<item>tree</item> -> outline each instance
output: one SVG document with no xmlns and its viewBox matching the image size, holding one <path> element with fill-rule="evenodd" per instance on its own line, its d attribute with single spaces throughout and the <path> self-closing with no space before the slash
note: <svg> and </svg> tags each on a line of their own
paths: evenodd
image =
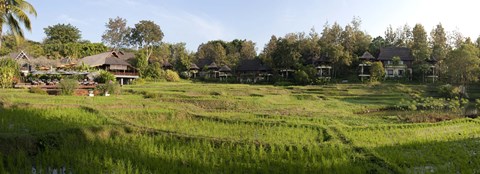
<svg viewBox="0 0 480 174">
<path fill-rule="evenodd" d="M 24 34 L 22 28 L 22 24 L 27 31 L 31 31 L 31 23 L 28 15 L 37 16 L 37 12 L 31 4 L 24 0 L 0 0 L 0 13 L 1 17 L 0 18 L 1 22 L 0 27 L 0 37 L 3 32 L 3 26 L 6 26 L 13 34 L 18 41 L 24 38 Z M 0 46 L 1 48 L 1 43 Z"/>
<path fill-rule="evenodd" d="M 479 50 L 472 44 L 462 44 L 460 47 L 450 52 L 446 60 L 446 64 L 448 67 L 448 73 L 452 82 L 464 85 L 467 85 L 468 83 L 478 81 L 478 77 L 480 76 L 480 63 Z"/>
<path fill-rule="evenodd" d="M 44 31 L 47 37 L 44 41 L 44 44 L 61 44 L 74 43 L 78 42 L 81 38 L 80 30 L 74 26 L 70 24 L 55 24 L 57 25 L 49 26 L 46 28 L 44 28 Z"/>
<path fill-rule="evenodd" d="M 0 59 L 0 87 L 3 88 L 8 88 L 12 87 L 13 83 L 15 79 L 19 74 L 19 66 L 15 60 L 13 59 L 5 58 L 7 59 Z"/>
<path fill-rule="evenodd" d="M 106 26 L 106 30 L 102 36 L 102 42 L 110 46 L 119 49 L 117 48 L 122 48 L 126 47 L 129 43 L 128 40 L 128 36 L 131 32 L 131 28 L 127 26 L 127 20 L 119 17 L 117 17 L 114 19 L 110 18 L 108 22 L 105 26 Z"/>
<path fill-rule="evenodd" d="M 136 47 L 145 49 L 146 57 L 147 63 L 149 59 L 153 52 L 154 46 L 156 46 L 160 44 L 164 36 L 164 34 L 161 29 L 159 25 L 156 24 L 152 21 L 143 20 L 136 24 L 135 23 L 135 28 L 132 29 L 130 35 L 130 43 L 133 45 L 138 46 Z"/>
<path fill-rule="evenodd" d="M 378 61 L 373 63 L 372 62 L 371 68 L 371 72 L 370 70 L 371 75 L 370 79 L 373 83 L 374 82 L 381 80 L 385 75 L 385 70 L 383 66 L 382 62 Z"/>
<path fill-rule="evenodd" d="M 445 31 L 441 23 L 439 23 L 431 32 L 430 34 L 431 40 L 432 53 L 432 57 L 436 58 L 439 62 L 442 62 L 447 56 L 448 51 L 447 36 Z"/>
<path fill-rule="evenodd" d="M 227 53 L 223 45 L 226 45 L 226 43 L 222 41 L 211 41 L 207 43 L 200 45 L 197 52 L 197 58 L 200 59 L 209 59 L 214 62 L 218 64 L 225 64 L 230 66 L 232 65 L 230 61 L 227 61 Z"/>
<path fill-rule="evenodd" d="M 371 42 L 369 46 L 369 51 L 374 57 L 378 57 L 380 53 L 380 49 L 385 47 L 386 46 L 386 42 L 385 39 L 384 40 L 381 36 L 377 36 L 379 37 L 374 38 Z"/>
<path fill-rule="evenodd" d="M 397 39 L 397 33 L 395 33 L 391 25 L 390 25 L 385 32 L 385 46 L 395 46 L 395 43 Z"/>
<path fill-rule="evenodd" d="M 412 47 L 411 47 L 414 58 L 417 63 L 421 63 L 430 58 L 430 50 L 427 39 L 427 34 L 422 24 L 416 24 L 412 31 L 413 39 Z"/>
</svg>

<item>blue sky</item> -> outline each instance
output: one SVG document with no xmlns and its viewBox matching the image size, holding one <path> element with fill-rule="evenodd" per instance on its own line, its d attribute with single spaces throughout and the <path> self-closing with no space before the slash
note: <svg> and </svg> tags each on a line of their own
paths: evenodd
<svg viewBox="0 0 480 174">
<path fill-rule="evenodd" d="M 444 0 L 320 0 L 27 0 L 36 7 L 39 16 L 33 19 L 33 31 L 26 34 L 26 38 L 37 41 L 42 41 L 45 36 L 43 28 L 60 23 L 70 23 L 80 29 L 82 33 L 82 38 L 94 42 L 100 42 L 102 34 L 105 30 L 105 24 L 109 18 L 121 17 L 126 19 L 131 27 L 140 20 L 151 20 L 160 25 L 162 30 L 165 34 L 164 42 L 186 42 L 188 50 L 195 51 L 199 44 L 216 39 L 228 40 L 239 39 L 248 39 L 257 43 L 257 47 L 259 52 L 269 40 L 271 35 L 283 36 L 288 33 L 295 32 L 309 32 L 313 26 L 320 33 L 326 21 L 331 24 L 336 21 L 343 26 L 351 21 L 354 16 L 362 18 L 362 29 L 366 31 L 373 36 L 383 36 L 386 28 L 391 25 L 395 28 L 407 23 L 412 27 L 417 23 L 422 23 L 429 32 L 440 21 L 448 31 L 458 30 L 466 36 L 476 39 L 480 32 L 479 14 L 476 9 L 480 4 L 474 0 L 458 0 L 454 1 Z"/>
</svg>

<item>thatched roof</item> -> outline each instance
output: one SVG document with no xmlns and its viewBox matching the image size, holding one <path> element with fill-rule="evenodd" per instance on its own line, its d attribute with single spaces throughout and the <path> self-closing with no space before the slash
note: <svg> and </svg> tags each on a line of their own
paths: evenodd
<svg viewBox="0 0 480 174">
<path fill-rule="evenodd" d="M 372 54 L 367 51 L 360 57 L 359 58 L 359 59 L 364 60 L 372 60 L 376 58 L 372 55 Z"/>
<path fill-rule="evenodd" d="M 221 72 L 231 72 L 231 68 L 226 65 L 224 65 L 218 70 Z"/>
<path fill-rule="evenodd" d="M 164 60 L 162 66 L 164 69 L 172 69 L 173 67 L 172 63 L 171 65 L 167 60 Z"/>
<path fill-rule="evenodd" d="M 391 47 L 387 48 L 384 48 L 380 49 L 380 53 L 378 59 L 379 60 L 385 61 L 389 61 L 393 59 L 391 58 L 398 56 L 403 61 L 412 61 L 414 60 L 410 49 L 401 47 Z"/>
<path fill-rule="evenodd" d="M 265 71 L 270 70 L 270 68 L 262 64 L 262 62 L 258 59 L 251 59 L 247 60 L 243 60 L 240 62 L 238 68 L 237 66 L 237 71 L 243 72 L 252 71 Z"/>
<path fill-rule="evenodd" d="M 206 67 L 209 69 L 218 70 L 219 68 L 215 62 L 212 62 L 211 64 Z"/>
<path fill-rule="evenodd" d="M 99 53 L 101 54 L 99 54 L 86 57 L 79 60 L 78 64 L 82 64 L 83 63 L 92 67 L 95 67 L 105 65 L 121 65 L 132 66 L 124 60 L 120 58 L 121 56 L 114 51 L 111 52 Z"/>
<path fill-rule="evenodd" d="M 190 66 L 189 70 L 199 70 L 200 69 L 195 63 L 191 63 Z"/>
</svg>

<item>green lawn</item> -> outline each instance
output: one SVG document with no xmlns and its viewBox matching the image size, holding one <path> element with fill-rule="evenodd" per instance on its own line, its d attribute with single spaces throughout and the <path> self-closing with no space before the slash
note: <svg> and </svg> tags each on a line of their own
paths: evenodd
<svg viewBox="0 0 480 174">
<path fill-rule="evenodd" d="M 375 112 L 409 99 L 409 92 L 424 92 L 428 86 L 389 84 L 373 86 L 358 84 L 340 84 L 336 85 L 279 87 L 266 85 L 212 84 L 194 83 L 185 81 L 177 83 L 151 83 L 133 86 L 123 86 L 122 95 L 107 97 L 51 96 L 30 93 L 21 89 L 0 89 L 0 173 L 30 173 L 33 168 L 44 173 L 51 173 L 55 170 L 64 170 L 76 173 L 364 173 L 480 173 L 480 121 L 475 119 L 464 119 L 435 123 L 407 123 L 398 116 L 402 111 L 387 111 Z"/>
</svg>

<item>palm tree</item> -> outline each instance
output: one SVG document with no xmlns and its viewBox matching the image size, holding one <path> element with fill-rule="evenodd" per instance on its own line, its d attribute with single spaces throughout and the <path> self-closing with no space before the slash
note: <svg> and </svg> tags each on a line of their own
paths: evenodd
<svg viewBox="0 0 480 174">
<path fill-rule="evenodd" d="M 31 23 L 28 15 L 32 15 L 36 17 L 37 13 L 33 6 L 29 3 L 24 0 L 0 0 L 0 48 L 1 46 L 1 38 L 3 31 L 3 27 L 4 25 L 10 30 L 17 40 L 17 42 L 24 38 L 24 35 L 21 24 L 29 31 L 31 31 Z"/>
</svg>

